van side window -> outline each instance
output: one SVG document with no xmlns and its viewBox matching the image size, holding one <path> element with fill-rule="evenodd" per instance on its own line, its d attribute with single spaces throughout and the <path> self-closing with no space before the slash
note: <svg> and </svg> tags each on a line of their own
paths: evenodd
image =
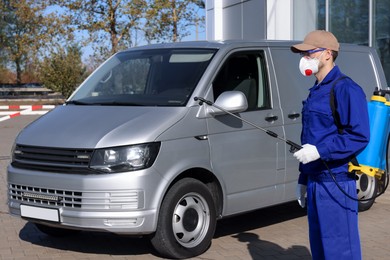
<svg viewBox="0 0 390 260">
<path fill-rule="evenodd" d="M 214 100 L 223 92 L 226 91 L 237 90 L 244 93 L 248 102 L 248 110 L 263 109 L 270 108 L 267 74 L 266 71 L 264 54 L 257 52 L 243 52 L 239 53 L 236 53 L 229 57 L 217 75 L 217 76 L 213 82 L 213 88 Z"/>
</svg>

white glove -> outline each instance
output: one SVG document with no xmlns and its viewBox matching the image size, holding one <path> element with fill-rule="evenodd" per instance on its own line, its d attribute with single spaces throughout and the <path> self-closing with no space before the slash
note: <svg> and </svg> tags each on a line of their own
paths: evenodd
<svg viewBox="0 0 390 260">
<path fill-rule="evenodd" d="M 307 187 L 306 185 L 298 184 L 297 185 L 296 190 L 296 194 L 297 200 L 299 204 L 302 208 L 304 208 L 306 204 L 306 193 Z"/>
<path fill-rule="evenodd" d="M 304 144 L 301 149 L 294 153 L 293 156 L 299 161 L 304 164 L 314 161 L 320 158 L 320 154 L 319 154 L 317 149 L 314 145 L 308 144 Z"/>
</svg>

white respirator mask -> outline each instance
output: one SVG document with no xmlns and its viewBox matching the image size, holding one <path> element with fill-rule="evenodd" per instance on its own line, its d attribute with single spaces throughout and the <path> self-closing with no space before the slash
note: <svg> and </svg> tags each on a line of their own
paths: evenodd
<svg viewBox="0 0 390 260">
<path fill-rule="evenodd" d="M 317 73 L 319 69 L 320 58 L 324 52 L 324 50 L 319 57 L 315 58 L 311 58 L 307 56 L 305 56 L 300 59 L 299 68 L 301 72 L 304 76 L 310 76 L 313 74 Z"/>
</svg>

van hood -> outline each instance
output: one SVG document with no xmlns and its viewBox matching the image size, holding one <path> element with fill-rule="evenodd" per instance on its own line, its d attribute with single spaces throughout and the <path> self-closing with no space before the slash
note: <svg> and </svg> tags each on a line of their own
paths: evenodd
<svg viewBox="0 0 390 260">
<path fill-rule="evenodd" d="M 35 121 L 25 128 L 19 135 L 16 140 L 16 144 L 48 147 L 71 148 L 98 148 L 119 146 L 156 141 L 158 137 L 171 126 L 181 119 L 186 113 L 187 107 L 143 107 L 81 106 L 70 105 L 58 107 Z"/>
</svg>

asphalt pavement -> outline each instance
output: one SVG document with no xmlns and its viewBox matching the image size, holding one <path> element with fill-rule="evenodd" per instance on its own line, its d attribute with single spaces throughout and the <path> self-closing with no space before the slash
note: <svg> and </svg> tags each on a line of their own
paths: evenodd
<svg viewBox="0 0 390 260">
<path fill-rule="evenodd" d="M 8 214 L 6 168 L 10 160 L 10 153 L 14 139 L 23 127 L 39 117 L 38 115 L 32 116 L 23 115 L 0 122 L 0 259 L 121 259 L 160 259 L 151 246 L 147 238 L 114 235 L 105 233 L 83 232 L 70 237 L 56 238 L 50 237 L 38 231 L 34 225 L 26 221 Z M 296 202 L 292 202 L 225 219 L 218 222 L 217 230 L 209 250 L 203 254 L 193 259 L 285 259 L 311 259 L 306 214 Z M 371 209 L 359 214 L 359 224 L 361 239 L 363 259 L 368 260 L 390 259 L 390 190 L 378 198 Z"/>
</svg>

